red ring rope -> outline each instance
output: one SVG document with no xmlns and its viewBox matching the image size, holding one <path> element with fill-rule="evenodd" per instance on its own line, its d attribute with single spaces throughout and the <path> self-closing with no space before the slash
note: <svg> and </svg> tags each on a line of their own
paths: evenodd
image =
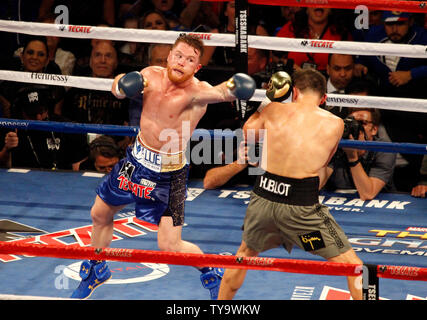
<svg viewBox="0 0 427 320">
<path fill-rule="evenodd" d="M 176 265 L 221 267 L 230 268 L 251 269 L 310 274 L 345 276 L 357 276 L 363 273 L 360 265 L 328 262 L 324 261 L 301 260 L 255 257 L 250 257 L 238 258 L 235 256 L 229 256 L 209 254 L 200 254 L 167 252 L 132 249 L 110 248 L 105 248 L 101 250 L 93 247 L 81 247 L 77 245 L 73 245 L 65 246 L 19 243 L 13 242 L 0 242 L 0 254 L 16 254 L 49 257 L 71 259 L 92 259 L 131 262 L 163 263 Z M 378 277 L 408 280 L 412 280 L 427 281 L 427 268 L 423 268 L 404 266 L 389 266 L 381 265 L 377 267 Z"/>
<path fill-rule="evenodd" d="M 252 4 L 265 5 L 284 6 L 307 7 L 321 7 L 326 8 L 349 9 L 354 10 L 357 5 L 364 5 L 371 10 L 402 11 L 407 12 L 416 12 L 427 13 L 427 3 L 424 1 L 401 1 L 379 0 L 365 0 L 362 4 L 360 0 L 267 0 L 269 1 L 261 0 L 248 0 L 248 3 Z M 203 0 L 201 1 L 218 2 L 223 2 L 229 0 Z"/>
</svg>

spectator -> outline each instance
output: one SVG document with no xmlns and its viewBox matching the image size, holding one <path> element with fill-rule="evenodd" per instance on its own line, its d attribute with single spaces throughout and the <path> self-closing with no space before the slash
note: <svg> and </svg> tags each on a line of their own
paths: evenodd
<svg viewBox="0 0 427 320">
<path fill-rule="evenodd" d="M 49 63 L 54 62 L 59 68 L 61 74 L 68 75 L 72 75 L 76 59 L 73 53 L 69 51 L 62 49 L 60 45 L 61 38 L 53 36 L 46 36 L 48 52 Z M 48 15 L 48 16 L 41 18 L 39 22 L 46 23 L 55 23 L 55 15 Z M 23 54 L 23 46 L 15 51 L 14 56 L 18 58 Z"/>
<path fill-rule="evenodd" d="M 418 182 L 416 186 L 412 188 L 411 195 L 415 197 L 420 197 L 424 198 L 426 197 L 427 189 L 427 155 L 424 155 L 423 158 L 422 164 L 420 170 L 420 177 Z"/>
<path fill-rule="evenodd" d="M 93 39 L 71 39 L 76 42 L 72 52 L 76 55 L 76 61 L 74 71 L 73 69 L 73 74 L 79 76 L 83 75 L 84 77 L 88 73 L 90 68 L 89 65 L 90 60 L 93 48 L 100 42 L 107 42 L 113 46 L 115 46 L 117 42 L 110 40 L 91 38 Z M 96 25 L 96 27 L 103 28 L 109 28 L 112 26 L 105 22 L 103 22 Z"/>
<path fill-rule="evenodd" d="M 256 75 L 260 73 L 265 71 L 267 66 L 269 62 L 270 53 L 268 50 L 264 50 L 255 48 L 248 47 L 248 74 L 255 78 L 256 81 L 258 77 Z M 258 88 L 265 88 L 264 84 L 266 85 L 267 83 L 260 82 L 256 84 Z"/>
<path fill-rule="evenodd" d="M 153 10 L 146 12 L 142 18 L 141 17 L 139 25 L 141 29 L 157 30 L 169 30 L 170 28 L 168 22 L 161 11 L 156 10 Z"/>
<path fill-rule="evenodd" d="M 317 8 L 312 7 L 302 10 L 295 13 L 295 20 L 287 22 L 276 35 L 279 37 L 312 39 L 333 40 L 351 40 L 348 31 L 333 23 L 333 20 L 331 14 L 332 13 L 331 9 L 325 8 Z M 328 53 L 315 53 L 293 52 L 289 52 L 288 58 L 293 59 L 296 65 L 302 68 L 313 68 L 326 73 L 328 58 Z"/>
<path fill-rule="evenodd" d="M 86 135 L 57 133 L 57 132 L 26 130 L 22 129 L 9 132 L 3 141 L 5 142 L 0 157 L 0 161 L 3 166 L 10 167 L 22 167 L 29 168 L 78 170 L 79 162 L 83 160 L 87 151 Z M 22 111 L 23 118 L 27 120 L 36 120 L 43 121 L 50 120 L 58 122 L 68 121 L 66 119 L 55 114 L 49 115 L 49 93 L 42 89 L 28 88 L 19 95 L 17 103 Z"/>
<path fill-rule="evenodd" d="M 279 30 L 280 30 L 282 26 L 289 22 L 291 22 L 295 21 L 295 17 L 296 13 L 303 9 L 301 8 L 303 7 L 285 6 L 281 6 L 280 9 L 282 19 L 282 23 L 280 26 L 280 27 L 275 30 L 274 35 L 276 35 Z"/>
<path fill-rule="evenodd" d="M 42 0 L 32 0 L 30 1 L 0 1 L 0 19 L 12 21 L 21 21 L 34 22 L 38 20 L 39 8 Z M 14 51 L 25 44 L 28 35 L 21 33 L 17 33 L 0 31 L 0 37 L 2 46 L 2 50 L 0 50 L 0 69 L 9 69 L 13 62 L 12 59 Z"/>
<path fill-rule="evenodd" d="M 71 75 L 73 71 L 76 59 L 73 53 L 67 50 L 63 50 L 60 45 L 61 41 L 60 37 L 51 36 L 47 36 L 47 43 L 48 47 L 49 61 L 53 61 L 60 67 L 61 73 L 67 75 Z M 48 16 L 41 18 L 41 22 L 46 23 L 55 23 L 55 15 L 48 15 Z"/>
<path fill-rule="evenodd" d="M 155 10 L 160 11 L 164 15 L 171 30 L 179 31 L 180 30 L 185 30 L 186 28 L 182 26 L 179 18 L 183 7 L 180 1 L 170 0 L 151 0 L 153 6 Z"/>
<path fill-rule="evenodd" d="M 64 109 L 64 114 L 74 121 L 84 123 L 112 124 L 119 125 L 127 125 L 128 121 L 128 104 L 127 100 L 120 100 L 115 98 L 110 92 L 72 88 L 67 95 L 67 102 Z M 111 43 L 107 41 L 100 41 L 93 47 L 89 63 L 92 77 L 99 78 L 114 78 L 117 65 L 117 54 L 115 49 Z"/>
<path fill-rule="evenodd" d="M 112 169 L 117 162 L 122 158 L 122 153 L 120 147 L 116 143 L 113 138 L 107 136 L 101 135 L 92 141 L 89 145 L 89 157 L 79 165 L 79 170 L 90 171 L 95 171 L 108 174 Z"/>
<path fill-rule="evenodd" d="M 426 89 L 427 85 L 427 60 L 422 58 L 412 58 L 392 56 L 362 56 L 356 61 L 355 70 L 356 75 L 372 73 L 379 77 L 379 95 L 386 96 L 427 99 Z M 383 15 L 383 25 L 371 27 L 366 34 L 366 41 L 370 42 L 421 45 L 427 45 L 427 32 L 423 28 L 412 24 L 412 16 L 408 13 L 386 11 Z M 393 142 L 426 143 L 427 139 L 426 125 L 427 121 L 427 114 L 423 113 L 388 110 L 382 110 L 381 115 L 388 134 Z M 398 163 L 395 169 L 395 181 L 397 190 L 409 193 L 416 182 L 415 178 L 418 174 L 422 159 L 422 155 L 402 154 L 405 163 Z"/>
<path fill-rule="evenodd" d="M 360 76 L 367 73 L 368 71 L 378 76 L 380 83 L 381 95 L 401 97 L 418 98 L 426 98 L 424 90 L 427 77 L 427 66 L 426 59 L 391 56 L 361 56 L 356 60 L 355 71 L 356 76 Z M 383 15 L 384 24 L 377 26 L 371 27 L 365 37 L 365 41 L 370 42 L 423 45 L 427 45 L 427 33 L 423 28 L 413 25 L 409 13 L 393 12 L 386 11 Z"/>
<path fill-rule="evenodd" d="M 157 10 L 150 10 L 145 13 L 143 17 L 139 21 L 139 29 L 156 30 L 170 30 L 168 22 L 162 12 Z M 147 54 L 148 48 L 150 44 L 144 43 L 138 43 L 136 47 L 136 59 L 137 63 L 144 65 L 148 65 L 148 59 Z"/>
<path fill-rule="evenodd" d="M 120 45 L 119 50 L 119 64 L 123 64 L 134 67 L 132 69 L 142 69 L 142 60 L 138 62 L 137 49 L 139 44 L 136 42 L 125 42 Z M 127 16 L 124 20 L 122 27 L 128 29 L 138 29 L 139 21 L 138 17 L 134 16 Z"/>
<path fill-rule="evenodd" d="M 202 24 L 209 32 L 212 29 L 217 29 L 219 25 L 219 19 L 218 15 L 214 12 L 212 3 L 199 0 L 189 0 L 187 5 L 181 12 L 180 16 L 180 20 L 183 26 L 188 30 L 192 30 Z"/>
<path fill-rule="evenodd" d="M 167 59 L 172 46 L 168 44 L 153 44 L 148 47 L 148 61 L 150 66 L 157 66 L 166 67 L 167 63 Z M 142 105 L 142 96 L 137 99 L 133 99 L 129 101 L 129 126 L 139 126 L 140 122 L 141 111 Z"/>
<path fill-rule="evenodd" d="M 49 61 L 48 54 L 48 47 L 46 37 L 40 37 L 29 37 L 24 45 L 20 59 L 21 64 L 13 67 L 12 69 L 22 71 L 36 73 L 49 73 L 60 74 L 61 72 L 57 64 L 53 61 Z M 22 116 L 19 112 L 19 110 L 12 110 L 11 108 L 19 90 L 29 86 L 27 83 L 8 81 L 4 81 L 0 87 L 0 103 L 3 110 L 3 116 L 8 117 L 22 118 Z M 49 111 L 59 114 L 61 113 L 65 89 L 59 86 L 45 86 L 50 92 L 51 97 L 55 102 Z"/>
<path fill-rule="evenodd" d="M 113 96 L 111 92 L 76 88 L 72 88 L 67 93 L 66 103 L 64 107 L 64 114 L 73 121 L 81 123 L 108 124 L 119 125 L 128 125 L 129 121 L 128 107 L 129 103 L 129 99 L 118 99 Z M 91 73 L 90 76 L 97 78 L 114 78 L 118 64 L 116 50 L 110 41 L 100 41 L 95 44 L 92 50 L 89 64 Z M 127 137 L 115 137 L 117 143 L 123 148 L 127 147 L 130 139 Z"/>
<path fill-rule="evenodd" d="M 339 148 L 327 168 L 327 175 L 329 179 L 326 184 L 325 188 L 330 190 L 343 189 L 356 189 L 361 200 L 369 200 L 375 198 L 379 192 L 390 192 L 395 191 L 393 184 L 393 173 L 395 164 L 396 154 L 392 153 L 377 152 L 345 148 L 343 149 Z M 343 138 L 364 141 L 385 141 L 386 139 L 377 137 L 378 129 L 380 122 L 380 113 L 375 109 L 355 109 L 349 114 L 354 117 L 351 127 L 357 128 L 353 134 L 347 135 L 346 131 L 349 127 L 349 121 L 346 122 Z"/>
<path fill-rule="evenodd" d="M 342 54 L 329 54 L 328 61 L 327 69 L 326 70 L 329 77 L 328 78 L 327 85 L 328 93 L 339 93 L 344 94 L 346 88 L 353 78 L 354 74 L 354 59 L 352 55 Z"/>
<path fill-rule="evenodd" d="M 383 21 L 382 20 L 383 11 L 379 10 L 369 10 L 369 15 L 368 28 L 366 29 L 360 28 L 354 29 L 352 30 L 352 34 L 354 41 L 358 42 L 362 42 L 365 41 L 365 36 L 367 32 L 368 32 L 370 28 L 375 26 L 382 25 Z"/>
<path fill-rule="evenodd" d="M 73 25 L 96 25 L 104 21 L 111 25 L 115 25 L 116 12 L 115 11 L 114 0 L 100 0 L 90 1 L 68 0 L 57 1 L 47 0 L 42 0 L 39 11 L 39 17 L 43 17 L 53 12 L 57 4 L 65 5 L 68 9 L 69 17 L 69 23 Z"/>
<path fill-rule="evenodd" d="M 111 0 L 94 0 L 90 1 L 70 0 L 52 1 L 54 0 L 42 0 L 39 12 L 39 17 L 43 17 L 50 14 L 54 13 L 55 8 L 59 5 L 63 5 L 67 8 L 68 20 L 69 25 L 84 26 L 116 26 L 116 7 L 119 7 L 113 3 L 118 1 Z M 90 54 L 91 48 L 89 44 L 91 39 L 85 39 L 69 38 L 67 37 L 62 39 L 62 48 L 72 52 L 76 58 L 75 66 L 78 71 L 88 63 L 86 59 Z M 74 74 L 79 73 L 74 70 Z"/>
<path fill-rule="evenodd" d="M 354 59 L 352 55 L 342 54 L 329 54 L 328 59 L 328 64 L 326 70 L 328 76 L 327 85 L 327 93 L 333 93 L 344 94 L 346 88 L 353 79 L 354 73 Z M 348 114 L 348 108 L 341 107 L 328 105 L 325 109 L 342 118 L 345 118 Z"/>
<path fill-rule="evenodd" d="M 183 27 L 194 32 L 200 32 L 219 33 L 219 19 L 218 15 L 214 12 L 212 3 L 198 0 L 190 0 L 188 4 L 182 11 L 180 16 L 180 20 Z M 205 50 L 202 58 L 201 59 L 201 63 L 204 67 L 210 63 L 216 47 L 212 46 L 206 46 L 209 43 L 205 43 Z"/>
<path fill-rule="evenodd" d="M 169 53 L 171 49 L 171 45 L 169 44 L 152 44 L 154 45 L 150 45 L 148 52 L 148 62 L 150 66 L 157 66 L 166 67 L 167 65 L 167 60 Z"/>
</svg>

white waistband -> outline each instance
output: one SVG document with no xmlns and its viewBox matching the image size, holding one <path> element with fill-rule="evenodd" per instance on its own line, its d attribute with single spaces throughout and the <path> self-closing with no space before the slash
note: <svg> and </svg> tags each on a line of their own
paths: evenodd
<svg viewBox="0 0 427 320">
<path fill-rule="evenodd" d="M 167 172 L 179 170 L 183 168 L 186 164 L 186 159 L 185 154 L 183 151 L 176 153 L 167 153 L 157 152 L 157 150 L 150 148 L 144 144 L 138 134 L 138 139 L 136 139 L 132 149 L 132 154 L 136 161 L 145 167 L 153 171 L 158 172 Z"/>
</svg>

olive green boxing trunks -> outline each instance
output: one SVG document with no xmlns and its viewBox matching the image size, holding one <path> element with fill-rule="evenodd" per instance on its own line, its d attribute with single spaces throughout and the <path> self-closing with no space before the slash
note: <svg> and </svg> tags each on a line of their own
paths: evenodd
<svg viewBox="0 0 427 320">
<path fill-rule="evenodd" d="M 319 203 L 318 198 L 319 177 L 313 177 L 298 179 L 283 177 L 266 172 L 257 178 L 251 195 L 251 199 L 246 212 L 244 223 L 243 240 L 250 249 L 261 252 L 277 247 L 281 245 L 290 253 L 295 244 L 302 249 L 313 254 L 318 255 L 326 259 L 334 257 L 349 250 L 351 246 L 345 234 L 330 213 L 328 207 Z"/>
</svg>

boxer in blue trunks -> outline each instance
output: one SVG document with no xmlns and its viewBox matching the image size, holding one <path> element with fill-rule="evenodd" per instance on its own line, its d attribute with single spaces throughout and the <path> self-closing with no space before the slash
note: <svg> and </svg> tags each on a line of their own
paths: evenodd
<svg viewBox="0 0 427 320">
<path fill-rule="evenodd" d="M 246 74 L 237 73 L 231 79 L 216 86 L 198 80 L 194 76 L 201 67 L 200 58 L 203 54 L 203 42 L 194 35 L 181 34 L 172 47 L 167 59 L 167 67 L 148 67 L 138 72 L 118 75 L 114 80 L 111 91 L 118 98 L 135 98 L 143 92 L 143 106 L 141 114 L 140 131 L 134 145 L 128 148 L 126 157 L 120 161 L 98 187 L 94 204 L 91 209 L 92 227 L 91 245 L 96 248 L 105 248 L 110 245 L 113 235 L 113 215 L 130 203 L 135 203 L 136 217 L 158 225 L 158 249 L 165 251 L 191 253 L 204 253 L 198 246 L 181 238 L 182 227 L 184 222 L 184 205 L 186 190 L 188 166 L 185 157 L 185 147 L 199 121 L 205 113 L 208 104 L 237 100 L 250 100 L 256 88 L 254 80 Z M 105 261 L 83 261 L 80 269 L 81 283 L 73 293 L 72 298 L 84 299 L 89 297 L 95 288 L 104 283 L 111 277 L 111 273 Z M 202 285 L 210 291 L 211 299 L 216 299 L 223 273 L 223 269 L 206 267 L 200 269 Z"/>
<path fill-rule="evenodd" d="M 183 152 L 175 155 L 164 154 L 149 149 L 138 136 L 133 146 L 128 148 L 126 156 L 115 166 L 110 174 L 101 183 L 97 189 L 97 194 L 102 200 L 111 205 L 116 206 L 126 205 L 135 202 L 135 212 L 137 218 L 155 224 L 159 225 L 160 221 L 163 216 L 168 216 L 172 217 L 172 222 L 174 226 L 179 226 L 183 224 L 184 220 L 184 203 L 186 195 L 186 186 L 188 169 Z M 164 158 L 168 159 L 171 164 L 165 164 Z"/>
</svg>

